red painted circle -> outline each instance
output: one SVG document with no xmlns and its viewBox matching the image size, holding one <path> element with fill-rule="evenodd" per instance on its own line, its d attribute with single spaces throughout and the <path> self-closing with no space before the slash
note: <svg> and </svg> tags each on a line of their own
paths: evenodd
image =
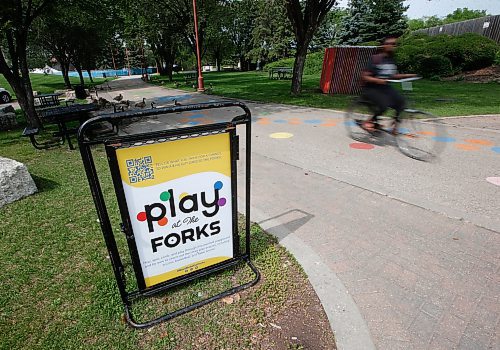
<svg viewBox="0 0 500 350">
<path fill-rule="evenodd" d="M 137 214 L 137 220 L 142 222 L 146 220 L 147 219 L 146 214 L 145 212 L 141 212 Z"/>
<path fill-rule="evenodd" d="M 351 143 L 349 146 L 354 149 L 369 150 L 370 150 L 374 148 L 374 145 L 363 143 Z"/>
</svg>

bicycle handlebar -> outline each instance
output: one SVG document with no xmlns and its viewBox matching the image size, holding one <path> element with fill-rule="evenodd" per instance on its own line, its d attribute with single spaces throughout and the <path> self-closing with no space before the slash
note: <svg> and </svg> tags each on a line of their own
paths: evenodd
<svg viewBox="0 0 500 350">
<path fill-rule="evenodd" d="M 409 82 L 419 80 L 423 78 L 419 76 L 416 77 L 407 78 L 399 79 L 387 79 L 388 82 L 397 83 Z"/>
</svg>

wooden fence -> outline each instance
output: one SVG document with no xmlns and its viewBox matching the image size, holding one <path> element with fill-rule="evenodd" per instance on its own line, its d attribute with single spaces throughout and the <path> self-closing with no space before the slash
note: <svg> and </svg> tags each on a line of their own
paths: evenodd
<svg viewBox="0 0 500 350">
<path fill-rule="evenodd" d="M 434 27 L 417 30 L 412 33 L 424 33 L 432 36 L 440 34 L 458 35 L 466 33 L 476 33 L 489 38 L 500 44 L 500 15 L 493 16 L 488 16 L 476 19 L 453 23 Z"/>
<path fill-rule="evenodd" d="M 331 48 L 326 48 L 325 53 L 321 78 L 320 85 L 322 92 L 326 94 L 354 94 L 359 93 L 361 89 L 360 78 L 361 72 L 367 65 L 371 56 L 376 52 L 377 47 L 371 46 L 338 46 Z"/>
</svg>

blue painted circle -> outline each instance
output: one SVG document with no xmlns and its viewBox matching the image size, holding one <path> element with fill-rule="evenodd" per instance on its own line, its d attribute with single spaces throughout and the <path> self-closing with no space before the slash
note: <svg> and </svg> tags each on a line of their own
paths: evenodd
<svg viewBox="0 0 500 350">
<path fill-rule="evenodd" d="M 191 119 L 204 118 L 204 115 L 202 114 L 195 114 L 187 117 Z"/>
<path fill-rule="evenodd" d="M 214 189 L 218 190 L 222 189 L 223 185 L 224 184 L 220 181 L 217 181 L 214 185 Z"/>
<path fill-rule="evenodd" d="M 345 121 L 344 124 L 348 126 L 356 126 L 357 124 L 356 122 L 352 121 Z"/>
<path fill-rule="evenodd" d="M 455 138 L 449 137 L 444 137 L 437 136 L 433 137 L 433 140 L 440 142 L 448 143 L 455 142 L 456 140 Z"/>
<path fill-rule="evenodd" d="M 500 154 L 500 147 L 498 146 L 494 147 L 492 147 L 491 150 L 495 152 Z"/>
<path fill-rule="evenodd" d="M 409 134 L 410 132 L 411 131 L 407 128 L 398 128 L 398 132 L 402 134 Z"/>
<path fill-rule="evenodd" d="M 305 120 L 304 123 L 311 124 L 318 124 L 322 123 L 322 120 L 314 119 L 310 120 Z"/>
<path fill-rule="evenodd" d="M 196 121 L 191 121 L 186 124 L 193 125 L 199 125 L 200 123 Z"/>
</svg>

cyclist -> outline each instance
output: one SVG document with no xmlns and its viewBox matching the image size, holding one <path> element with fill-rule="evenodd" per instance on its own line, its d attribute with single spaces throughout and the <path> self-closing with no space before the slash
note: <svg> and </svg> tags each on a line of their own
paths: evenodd
<svg viewBox="0 0 500 350">
<path fill-rule="evenodd" d="M 388 36 L 382 42 L 380 51 L 376 54 L 372 56 L 368 65 L 362 73 L 361 79 L 364 84 L 363 90 L 361 94 L 362 98 L 373 106 L 373 114 L 372 118 L 364 122 L 361 126 L 366 130 L 372 132 L 378 125 L 377 117 L 383 114 L 389 108 L 393 108 L 396 112 L 393 134 L 397 134 L 397 124 L 399 121 L 399 116 L 405 107 L 405 99 L 398 91 L 388 84 L 388 79 L 401 79 L 415 77 L 417 74 L 399 74 L 394 59 L 394 54 L 397 42 L 397 38 L 393 36 Z"/>
</svg>

